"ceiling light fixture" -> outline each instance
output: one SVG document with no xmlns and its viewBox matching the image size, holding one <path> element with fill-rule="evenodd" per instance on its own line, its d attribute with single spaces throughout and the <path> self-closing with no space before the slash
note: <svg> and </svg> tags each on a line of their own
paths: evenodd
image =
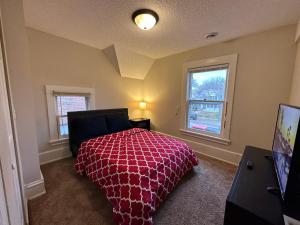
<svg viewBox="0 0 300 225">
<path fill-rule="evenodd" d="M 158 14 L 152 10 L 148 9 L 139 9 L 132 14 L 132 19 L 135 24 L 141 29 L 144 30 L 148 30 L 154 27 L 157 23 L 159 19 Z"/>
<path fill-rule="evenodd" d="M 210 39 L 216 37 L 218 34 L 218 32 L 212 32 L 210 33 L 209 33 L 204 36 L 205 38 L 206 39 Z"/>
</svg>

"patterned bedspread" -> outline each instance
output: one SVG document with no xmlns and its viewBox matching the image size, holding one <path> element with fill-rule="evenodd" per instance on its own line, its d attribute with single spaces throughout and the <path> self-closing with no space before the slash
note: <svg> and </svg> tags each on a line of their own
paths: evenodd
<svg viewBox="0 0 300 225">
<path fill-rule="evenodd" d="M 198 163 L 197 158 L 189 147 L 184 143 L 172 138 L 142 129 L 136 128 L 95 138 L 82 143 L 78 153 L 75 169 L 81 175 L 85 174 L 102 189 L 106 196 L 113 206 L 113 213 L 116 224 L 123 225 L 153 225 L 152 218 L 154 212 L 166 197 L 174 188 L 181 178 Z"/>
</svg>

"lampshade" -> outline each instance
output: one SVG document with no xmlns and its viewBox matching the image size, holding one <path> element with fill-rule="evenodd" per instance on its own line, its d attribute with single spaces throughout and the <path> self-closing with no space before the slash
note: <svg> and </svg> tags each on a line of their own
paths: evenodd
<svg viewBox="0 0 300 225">
<path fill-rule="evenodd" d="M 136 11 L 135 11 L 132 16 L 132 19 L 135 24 L 141 29 L 144 30 L 148 30 L 154 27 L 158 21 L 159 19 L 159 18 L 156 12 L 153 11 L 148 9 L 141 9 Z"/>
<path fill-rule="evenodd" d="M 139 102 L 139 107 L 141 110 L 145 110 L 147 106 L 147 103 L 142 101 L 143 102 Z"/>
</svg>

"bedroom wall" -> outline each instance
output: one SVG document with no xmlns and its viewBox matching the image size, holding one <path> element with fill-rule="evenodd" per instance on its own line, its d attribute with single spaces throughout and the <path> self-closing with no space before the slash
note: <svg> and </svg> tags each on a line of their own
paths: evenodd
<svg viewBox="0 0 300 225">
<path fill-rule="evenodd" d="M 30 197 L 28 192 L 30 188 L 38 185 L 37 182 L 41 181 L 42 178 L 40 172 L 36 135 L 35 118 L 35 114 L 32 87 L 32 79 L 29 58 L 28 40 L 25 26 L 22 1 L 20 0 L 0 0 L 1 11 L 2 35 L 4 43 L 4 49 L 6 57 L 6 70 L 9 81 L 10 93 L 15 114 L 14 122 L 18 141 L 18 147 L 22 170 L 23 178 L 25 186 L 25 190 L 27 197 Z"/>
<path fill-rule="evenodd" d="M 150 103 L 148 113 L 154 129 L 164 133 L 176 136 L 184 139 L 198 151 L 211 156 L 236 163 L 244 149 L 245 145 L 252 145 L 265 148 L 270 149 L 272 143 L 274 127 L 277 113 L 278 104 L 282 102 L 288 102 L 292 77 L 296 48 L 294 41 L 296 26 L 292 25 L 276 29 L 209 46 L 196 49 L 159 59 L 153 65 L 144 82 L 144 99 Z M 234 53 L 239 53 L 236 78 L 231 129 L 231 144 L 227 146 L 184 135 L 180 133 L 179 129 L 180 119 L 180 108 L 182 80 L 182 69 L 185 62 L 231 54 Z"/>
<path fill-rule="evenodd" d="M 291 92 L 290 97 L 290 104 L 300 106 L 300 66 L 300 20 L 298 23 L 297 30 L 295 38 L 295 44 L 297 47 L 297 51 L 296 56 L 294 69 L 293 76 Z"/>
<path fill-rule="evenodd" d="M 143 81 L 129 78 L 122 78 L 105 56 L 102 51 L 94 48 L 29 28 L 28 27 L 29 44 L 31 55 L 31 61 L 33 76 L 33 82 L 36 119 L 35 120 L 37 131 L 38 146 L 42 162 L 57 157 L 66 156 L 69 152 L 67 144 L 54 146 L 49 145 L 49 132 L 45 91 L 45 85 L 56 85 L 86 87 L 94 87 L 96 92 L 95 98 L 96 102 L 96 108 L 99 109 L 123 107 L 129 107 L 129 113 L 131 117 L 139 116 L 140 111 L 138 109 L 137 102 L 143 99 Z"/>
</svg>

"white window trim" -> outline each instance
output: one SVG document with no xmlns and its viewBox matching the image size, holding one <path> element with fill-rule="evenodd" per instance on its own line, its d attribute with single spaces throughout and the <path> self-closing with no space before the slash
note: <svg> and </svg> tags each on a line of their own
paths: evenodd
<svg viewBox="0 0 300 225">
<path fill-rule="evenodd" d="M 55 100 L 53 93 L 54 92 L 72 93 L 85 94 L 89 94 L 89 110 L 95 109 L 95 89 L 93 88 L 79 87 L 61 86 L 45 85 L 46 97 L 47 101 L 48 117 L 49 133 L 50 137 L 49 144 L 55 146 L 53 145 L 65 144 L 63 143 L 68 143 L 68 138 L 59 138 L 59 136 L 57 132 L 56 113 L 56 109 Z"/>
<path fill-rule="evenodd" d="M 238 58 L 238 54 L 233 54 L 212 58 L 200 60 L 188 62 L 183 65 L 182 93 L 181 108 L 180 131 L 183 134 L 199 138 L 206 140 L 223 144 L 228 145 L 231 143 L 230 138 L 230 133 L 232 113 L 233 102 L 235 83 L 236 71 Z M 226 85 L 226 90 L 225 101 L 227 101 L 227 107 L 226 126 L 223 130 L 221 135 L 217 135 L 200 132 L 187 128 L 187 121 L 188 105 L 187 103 L 189 91 L 188 85 L 189 71 L 193 69 L 204 67 L 214 66 L 223 64 L 228 64 L 228 77 Z"/>
</svg>

